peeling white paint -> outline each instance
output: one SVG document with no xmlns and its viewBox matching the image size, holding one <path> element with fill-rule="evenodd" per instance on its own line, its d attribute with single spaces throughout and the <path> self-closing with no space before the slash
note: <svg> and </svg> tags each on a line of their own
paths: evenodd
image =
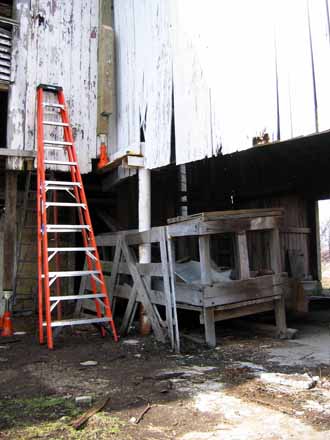
<svg viewBox="0 0 330 440">
<path fill-rule="evenodd" d="M 59 85 L 63 87 L 69 110 L 69 114 L 75 137 L 75 141 L 81 172 L 86 173 L 91 170 L 91 159 L 97 157 L 96 129 L 97 81 L 97 60 L 98 0 L 75 0 L 68 2 L 50 2 L 46 0 L 18 0 L 16 4 L 19 27 L 14 35 L 13 54 L 13 78 L 14 82 L 10 89 L 8 124 L 8 148 L 16 149 L 31 150 L 35 149 L 36 137 L 35 116 L 36 102 L 36 88 L 39 83 Z M 11 162 L 11 167 L 19 168 L 20 164 Z"/>
<path fill-rule="evenodd" d="M 202 5 L 199 0 L 114 0 L 116 37 L 118 114 L 117 119 L 118 145 L 112 145 L 112 151 L 140 141 L 139 124 L 144 127 L 146 142 L 146 162 L 149 169 L 169 164 L 171 155 L 170 134 L 172 111 L 172 90 L 174 95 L 175 147 L 176 164 L 181 164 L 215 155 L 219 150 L 225 154 L 252 147 L 253 137 L 267 132 L 271 141 L 275 141 L 280 132 L 280 140 L 316 132 L 316 124 L 311 54 L 309 38 L 307 4 L 309 4 L 318 107 L 319 130 L 330 129 L 329 113 L 330 109 L 330 43 L 325 0 L 291 0 L 271 0 L 267 2 L 260 0 L 233 0 L 229 1 L 205 0 Z M 276 86 L 276 62 L 278 77 L 278 101 Z M 279 106 L 279 121 L 276 113 Z"/>
</svg>

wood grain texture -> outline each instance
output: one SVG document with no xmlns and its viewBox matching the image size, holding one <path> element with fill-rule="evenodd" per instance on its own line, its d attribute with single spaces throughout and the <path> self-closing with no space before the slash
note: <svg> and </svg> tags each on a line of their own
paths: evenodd
<svg viewBox="0 0 330 440">
<path fill-rule="evenodd" d="M 171 116 L 175 118 L 175 149 L 176 163 L 181 164 L 213 156 L 220 151 L 224 154 L 242 150 L 252 147 L 254 137 L 267 133 L 270 141 L 274 141 L 315 132 L 315 110 L 322 130 L 329 128 L 328 118 L 330 85 L 327 80 L 330 70 L 328 33 L 325 0 L 310 1 L 310 18 L 316 82 L 317 110 L 313 97 L 312 63 L 308 33 L 308 19 L 306 3 L 299 0 L 292 0 L 287 7 L 286 2 L 252 0 L 248 2 L 223 2 L 209 1 L 202 9 L 198 0 L 165 1 L 157 0 L 115 0 L 115 29 L 118 36 L 117 55 L 119 111 L 117 120 L 119 137 L 118 149 L 127 144 L 129 138 L 139 140 L 139 125 L 143 129 L 146 140 L 146 162 L 149 169 L 169 164 L 169 139 Z M 277 97 L 276 78 L 278 82 L 279 101 Z M 293 24 L 297 32 L 292 33 Z M 171 94 L 173 92 L 173 113 Z M 276 112 L 279 105 L 279 118 Z"/>
<path fill-rule="evenodd" d="M 140 127 L 143 132 L 145 140 L 145 154 L 147 168 L 154 168 L 166 165 L 170 162 L 171 146 L 172 93 L 172 63 L 171 30 L 169 3 L 161 0 L 114 0 L 115 29 L 117 36 L 116 58 L 117 80 L 117 145 L 110 147 L 112 151 L 117 151 L 130 145 L 141 141 L 140 134 Z"/>
<path fill-rule="evenodd" d="M 14 32 L 13 43 L 13 68 L 12 74 L 14 82 L 10 88 L 8 126 L 8 149 L 35 150 L 36 134 L 35 120 L 36 98 L 36 86 L 40 83 L 62 85 L 68 106 L 70 118 L 73 129 L 80 168 L 82 173 L 88 173 L 91 169 L 91 159 L 97 157 L 96 144 L 97 89 L 98 5 L 98 0 L 74 0 L 70 2 L 50 2 L 46 0 L 17 0 L 16 5 L 16 13 L 19 24 L 18 30 Z M 9 162 L 9 168 L 18 169 L 22 168 L 22 160 L 14 159 Z M 51 132 L 56 139 L 56 131 Z"/>
</svg>

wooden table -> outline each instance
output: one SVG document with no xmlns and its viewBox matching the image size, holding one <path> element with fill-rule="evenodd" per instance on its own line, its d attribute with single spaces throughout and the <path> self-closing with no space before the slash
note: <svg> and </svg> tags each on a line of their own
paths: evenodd
<svg viewBox="0 0 330 440">
<path fill-rule="evenodd" d="M 287 274 L 282 272 L 281 267 L 279 229 L 281 225 L 283 213 L 283 209 L 260 209 L 250 210 L 211 212 L 172 219 L 168 219 L 168 225 L 164 227 L 155 227 L 148 231 L 140 233 L 136 231 L 123 231 L 119 233 L 103 234 L 97 237 L 98 246 L 115 246 L 119 234 L 124 234 L 127 245 L 135 245 L 145 243 L 159 243 L 165 227 L 167 236 L 173 243 L 181 237 L 198 236 L 201 273 L 201 278 L 200 282 L 189 284 L 176 280 L 175 287 L 177 308 L 198 311 L 200 315 L 200 320 L 205 328 L 205 339 L 207 344 L 212 347 L 216 346 L 215 322 L 258 313 L 274 310 L 278 337 L 286 337 L 287 333 L 284 295 L 288 285 Z M 235 256 L 239 279 L 220 282 L 213 281 L 212 276 L 210 245 L 211 235 L 231 233 L 235 239 L 236 247 Z M 247 235 L 248 231 L 265 231 L 269 232 L 271 265 L 269 274 L 257 277 L 251 276 L 247 243 Z M 148 293 L 153 304 L 165 305 L 164 296 L 163 269 L 160 262 L 145 264 L 136 263 L 137 268 L 141 276 L 154 276 L 153 289 Z M 114 296 L 129 299 L 132 290 L 129 284 L 118 284 L 113 292 Z M 122 274 L 130 274 L 128 263 L 121 262 L 117 271 Z M 112 262 L 103 262 L 104 271 L 109 273 L 108 280 L 110 285 Z"/>
</svg>

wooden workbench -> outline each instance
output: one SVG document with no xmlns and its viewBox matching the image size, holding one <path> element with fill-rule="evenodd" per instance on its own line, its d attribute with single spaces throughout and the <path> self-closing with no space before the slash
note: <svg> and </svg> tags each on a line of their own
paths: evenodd
<svg viewBox="0 0 330 440">
<path fill-rule="evenodd" d="M 277 332 L 280 337 L 286 337 L 287 330 L 286 326 L 284 294 L 287 288 L 287 274 L 282 272 L 281 266 L 279 232 L 283 213 L 282 209 L 261 209 L 255 210 L 227 211 L 203 213 L 182 218 L 169 219 L 166 227 L 166 235 L 174 242 L 182 237 L 198 236 L 201 280 L 190 284 L 176 280 L 175 286 L 177 307 L 200 312 L 200 321 L 205 327 L 205 340 L 209 346 L 216 346 L 215 322 L 273 310 L 275 314 Z M 214 281 L 210 250 L 211 235 L 227 233 L 232 234 L 236 244 L 235 259 L 236 272 L 239 276 L 234 280 Z M 266 275 L 256 277 L 250 272 L 247 242 L 247 235 L 248 231 L 267 231 L 269 235 L 271 265 Z M 119 235 L 124 235 L 129 246 L 144 243 L 159 243 L 161 232 L 165 227 L 156 227 L 148 231 L 141 233 L 137 231 L 121 231 L 120 233 L 104 234 L 97 237 L 97 242 L 100 247 L 115 246 Z M 145 264 L 137 264 L 140 275 L 154 277 L 153 288 L 149 293 L 152 303 L 161 305 L 165 305 L 162 278 L 163 274 L 161 262 Z M 131 286 L 125 282 L 118 284 L 113 292 L 114 296 L 129 299 L 131 292 Z M 104 261 L 103 267 L 110 285 L 112 263 Z M 127 263 L 120 262 L 118 272 L 122 274 L 129 274 Z"/>
</svg>

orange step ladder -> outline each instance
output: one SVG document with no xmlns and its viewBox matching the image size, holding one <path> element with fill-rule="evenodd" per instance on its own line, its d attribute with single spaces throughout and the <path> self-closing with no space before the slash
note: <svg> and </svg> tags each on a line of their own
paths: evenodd
<svg viewBox="0 0 330 440">
<path fill-rule="evenodd" d="M 112 316 L 110 303 L 101 266 L 83 184 L 79 168 L 74 142 L 62 87 L 40 84 L 37 89 L 37 128 L 38 132 L 37 177 L 37 210 L 38 244 L 38 292 L 39 336 L 40 344 L 44 343 L 44 329 L 46 328 L 48 349 L 54 349 L 53 329 L 68 326 L 92 324 L 100 328 L 101 335 L 105 336 L 107 330 L 111 329 L 115 342 L 118 338 Z M 63 301 L 75 301 L 94 298 L 96 315 L 85 319 L 74 319 L 62 318 L 61 307 Z M 92 293 L 81 295 L 76 294 L 62 295 L 59 286 L 61 280 L 73 277 L 89 277 Z M 88 270 L 59 270 L 59 257 L 64 253 L 83 253 L 86 257 Z M 83 246 L 78 247 L 69 247 L 59 246 L 61 234 L 74 233 L 81 234 Z M 57 223 L 61 209 L 77 209 L 79 224 L 65 224 Z M 68 171 L 70 175 L 70 180 L 46 180 L 46 170 L 50 167 L 59 167 Z M 55 271 L 50 268 L 53 258 L 55 262 Z M 52 116 L 45 119 L 47 113 Z M 54 243 L 53 247 L 49 245 L 50 241 Z M 69 195 L 70 202 L 65 201 Z M 56 318 L 52 317 L 56 310 Z M 48 223 L 51 218 L 54 223 Z"/>
</svg>

